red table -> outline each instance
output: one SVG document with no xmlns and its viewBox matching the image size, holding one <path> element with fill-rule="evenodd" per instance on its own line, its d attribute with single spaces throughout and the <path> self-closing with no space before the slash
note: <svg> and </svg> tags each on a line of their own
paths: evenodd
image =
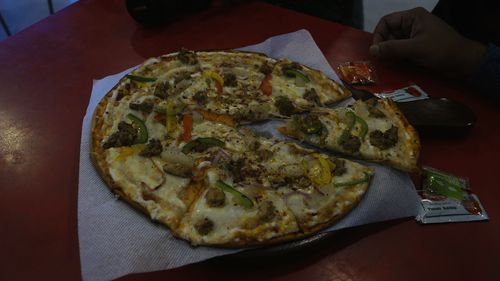
<svg viewBox="0 0 500 281">
<path fill-rule="evenodd" d="M 162 28 L 149 30 L 138 27 L 126 13 L 122 0 L 83 0 L 0 43 L 0 280 L 76 280 L 81 279 L 77 230 L 77 201 L 80 131 L 93 79 L 116 73 L 142 62 L 145 58 L 171 52 L 183 47 L 195 49 L 232 48 L 257 43 L 271 36 L 304 28 L 309 30 L 332 66 L 347 60 L 370 59 L 367 50 L 371 40 L 370 34 L 323 20 L 257 2 L 217 8 L 182 18 Z M 497 129 L 500 116 L 498 105 L 457 83 L 444 80 L 437 75 L 413 67 L 375 62 L 382 87 L 398 87 L 414 81 L 432 95 L 449 97 L 469 105 L 477 115 L 477 124 L 466 138 L 451 140 L 423 140 L 422 163 L 470 178 L 472 187 L 479 196 L 490 216 L 489 222 L 420 226 L 410 219 L 371 225 L 345 231 L 318 246 L 286 256 L 246 260 L 225 258 L 212 260 L 168 271 L 126 276 L 122 280 L 425 280 L 500 280 L 500 229 L 499 178 L 494 170 L 500 156 L 500 134 Z"/>
</svg>

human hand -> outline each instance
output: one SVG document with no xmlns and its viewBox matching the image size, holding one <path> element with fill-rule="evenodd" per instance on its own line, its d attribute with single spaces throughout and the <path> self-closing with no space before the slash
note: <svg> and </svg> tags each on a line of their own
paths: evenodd
<svg viewBox="0 0 500 281">
<path fill-rule="evenodd" d="M 470 76 L 475 69 L 479 66 L 486 51 L 486 46 L 466 38 L 461 35 L 439 18 L 433 15 L 423 8 L 414 8 L 414 9 L 393 13 L 382 17 L 374 30 L 373 43 L 369 50 L 371 54 L 383 58 L 407 59 L 421 66 L 442 72 L 446 75 L 458 78 L 466 78 Z"/>
</svg>

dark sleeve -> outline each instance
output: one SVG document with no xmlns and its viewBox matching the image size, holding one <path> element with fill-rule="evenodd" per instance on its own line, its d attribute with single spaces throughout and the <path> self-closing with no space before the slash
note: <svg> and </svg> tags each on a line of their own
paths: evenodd
<svg viewBox="0 0 500 281">
<path fill-rule="evenodd" d="M 469 82 L 475 87 L 485 93 L 498 99 L 500 99 L 500 47 L 493 44 L 490 44 L 488 47 L 487 52 L 484 59 L 482 63 L 475 73 L 472 76 Z"/>
</svg>

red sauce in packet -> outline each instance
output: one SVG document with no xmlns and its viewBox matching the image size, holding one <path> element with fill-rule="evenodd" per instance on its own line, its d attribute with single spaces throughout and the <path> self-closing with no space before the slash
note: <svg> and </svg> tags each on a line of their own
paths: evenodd
<svg viewBox="0 0 500 281">
<path fill-rule="evenodd" d="M 353 62 L 349 62 L 341 63 L 338 67 L 338 71 L 341 77 L 341 79 L 347 83 L 352 84 L 364 85 L 376 83 L 375 70 L 373 66 L 370 62 L 366 61 L 355 61 Z"/>
</svg>

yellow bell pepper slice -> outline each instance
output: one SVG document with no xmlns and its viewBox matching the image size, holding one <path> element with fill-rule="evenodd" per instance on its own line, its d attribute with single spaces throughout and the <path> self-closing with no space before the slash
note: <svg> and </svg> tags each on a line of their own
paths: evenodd
<svg viewBox="0 0 500 281">
<path fill-rule="evenodd" d="M 331 164 L 334 164 L 323 156 L 317 153 L 311 155 L 317 160 L 316 163 L 313 167 L 307 169 L 307 173 L 309 177 L 314 184 L 318 186 L 322 186 L 326 185 L 330 183 L 332 179 L 331 168 Z"/>
<path fill-rule="evenodd" d="M 113 160 L 116 161 L 121 161 L 132 155 L 136 154 L 143 150 L 145 148 L 145 144 L 137 144 L 130 147 L 121 147 L 118 156 Z"/>
<path fill-rule="evenodd" d="M 224 85 L 224 80 L 222 76 L 218 73 L 214 71 L 208 70 L 207 70 L 203 72 L 203 76 L 207 78 L 209 78 L 215 81 L 216 87 L 219 94 L 222 92 L 222 89 Z"/>
</svg>

